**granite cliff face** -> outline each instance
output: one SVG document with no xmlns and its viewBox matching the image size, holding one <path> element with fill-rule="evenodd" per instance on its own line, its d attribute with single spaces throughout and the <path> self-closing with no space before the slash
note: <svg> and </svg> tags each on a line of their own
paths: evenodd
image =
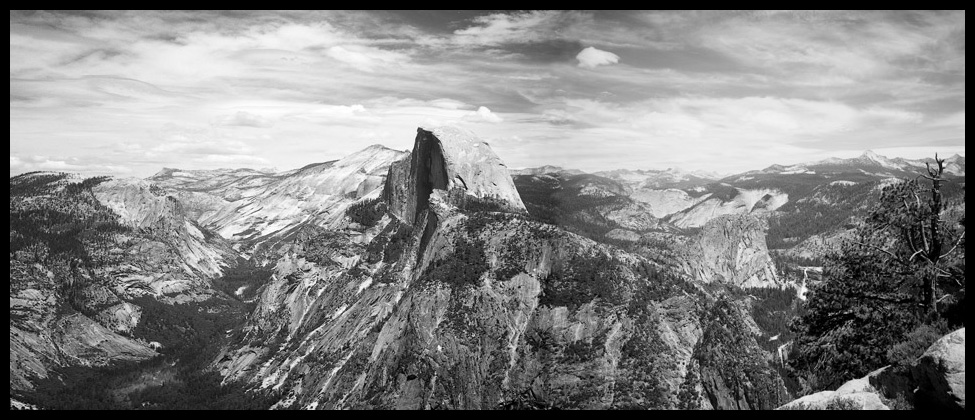
<svg viewBox="0 0 975 420">
<path fill-rule="evenodd" d="M 506 167 L 488 145 L 471 133 L 455 127 L 440 127 L 429 130 L 418 128 L 413 151 L 409 156 L 391 166 L 383 192 L 383 197 L 389 204 L 391 213 L 407 223 L 412 223 L 428 205 L 428 200 L 434 189 L 448 192 L 447 201 L 455 205 L 468 196 L 478 199 L 490 200 L 510 211 L 525 212 L 525 207 Z"/>
<path fill-rule="evenodd" d="M 237 255 L 228 242 L 205 229 L 188 216 L 182 204 L 173 194 L 169 194 L 157 186 L 145 180 L 131 179 L 112 179 L 93 187 L 92 191 L 97 199 L 119 216 L 123 224 L 149 232 L 166 243 L 170 249 L 177 253 L 188 277 L 203 280 L 220 276 L 225 268 L 233 262 Z"/>
<path fill-rule="evenodd" d="M 708 222 L 701 230 L 686 246 L 680 259 L 686 273 L 705 283 L 719 282 L 741 287 L 779 287 L 781 283 L 777 277 L 775 267 L 769 255 L 765 240 L 767 224 L 764 219 L 749 215 L 733 215 L 716 218 Z"/>
</svg>

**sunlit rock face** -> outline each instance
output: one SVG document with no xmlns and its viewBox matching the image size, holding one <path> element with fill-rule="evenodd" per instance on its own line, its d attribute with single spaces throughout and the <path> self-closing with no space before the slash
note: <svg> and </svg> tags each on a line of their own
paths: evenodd
<svg viewBox="0 0 975 420">
<path fill-rule="evenodd" d="M 965 410 L 965 327 L 944 336 L 930 346 L 916 362 L 912 370 L 912 375 L 918 386 L 915 395 L 919 407 L 955 410 Z"/>
<path fill-rule="evenodd" d="M 381 191 L 391 164 L 409 154 L 379 145 L 373 145 L 338 160 L 311 164 L 298 169 L 274 173 L 249 170 L 187 170 L 165 169 L 149 179 L 179 199 L 185 209 L 201 226 L 207 227 L 234 244 L 236 250 L 262 264 L 273 260 L 273 250 L 293 240 L 300 230 L 309 226 L 329 226 L 344 216 L 345 209 L 357 200 L 365 197 L 376 198 Z"/>
<path fill-rule="evenodd" d="M 737 194 L 729 199 L 722 199 L 711 196 L 686 208 L 668 216 L 667 220 L 679 227 L 683 228 L 704 226 L 708 221 L 723 215 L 748 214 L 757 214 L 770 212 L 776 210 L 789 201 L 789 195 L 775 189 L 752 189 L 736 188 Z"/>
<path fill-rule="evenodd" d="M 780 283 L 766 245 L 765 234 L 767 223 L 764 219 L 749 215 L 733 215 L 716 218 L 708 222 L 687 246 L 681 259 L 686 273 L 705 283 L 720 282 L 741 287 L 779 287 Z"/>
<path fill-rule="evenodd" d="M 208 285 L 204 280 L 221 276 L 223 269 L 232 263 L 237 256 L 228 242 L 204 229 L 187 215 L 181 202 L 173 195 L 166 192 L 151 182 L 134 178 L 112 179 L 93 187 L 92 192 L 99 201 L 118 215 L 122 222 L 131 227 L 149 232 L 157 238 L 168 244 L 170 249 L 178 254 L 180 258 L 179 264 L 183 267 L 187 275 L 201 280 L 200 285 Z"/>
</svg>

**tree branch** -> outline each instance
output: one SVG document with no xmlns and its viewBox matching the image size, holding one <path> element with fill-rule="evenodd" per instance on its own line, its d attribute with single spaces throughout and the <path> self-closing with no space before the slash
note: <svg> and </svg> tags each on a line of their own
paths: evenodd
<svg viewBox="0 0 975 420">
<path fill-rule="evenodd" d="M 945 253 L 940 256 L 939 255 L 939 259 L 953 252 L 958 246 L 964 238 L 966 232 L 962 232 L 959 238 L 951 249 Z"/>
<path fill-rule="evenodd" d="M 920 250 L 918 250 L 912 254 L 908 260 L 908 261 L 912 261 L 917 255 L 923 253 L 924 250 L 922 249 Z"/>
<path fill-rule="evenodd" d="M 915 191 L 913 194 L 916 200 L 916 202 L 919 210 L 921 208 L 921 204 L 920 201 L 919 196 Z"/>
<path fill-rule="evenodd" d="M 910 303 L 915 301 L 915 299 L 908 297 L 897 298 L 884 296 L 880 295 L 862 293 L 860 294 L 851 295 L 851 297 L 857 297 L 865 299 L 869 299 L 891 303 Z"/>
<path fill-rule="evenodd" d="M 911 236 L 909 228 L 905 227 L 902 228 L 902 232 L 911 249 L 915 253 L 908 260 L 909 262 L 913 260 L 917 253 L 921 252 L 924 250 L 919 250 L 914 243 L 912 236 Z"/>
<path fill-rule="evenodd" d="M 869 244 L 861 242 L 855 241 L 852 242 L 854 243 L 872 248 L 879 251 L 883 252 L 899 262 L 906 265 L 901 259 L 894 254 L 886 250 L 876 246 Z"/>
</svg>

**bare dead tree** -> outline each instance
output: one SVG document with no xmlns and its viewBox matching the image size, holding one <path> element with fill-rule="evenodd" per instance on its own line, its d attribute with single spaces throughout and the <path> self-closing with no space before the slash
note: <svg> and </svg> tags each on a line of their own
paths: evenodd
<svg viewBox="0 0 975 420">
<path fill-rule="evenodd" d="M 942 256 L 941 252 L 942 246 L 942 235 L 940 231 L 942 206 L 941 184 L 946 181 L 943 177 L 945 159 L 940 159 L 935 153 L 935 161 L 938 169 L 932 169 L 930 162 L 925 162 L 928 175 L 923 177 L 932 181 L 932 196 L 930 222 L 930 243 L 925 242 L 927 258 L 936 269 L 934 273 L 925 276 L 923 286 L 923 301 L 929 317 L 938 318 L 937 305 L 937 263 Z M 923 234 L 922 229 L 922 239 L 926 239 Z M 914 250 L 917 252 L 922 250 Z"/>
</svg>

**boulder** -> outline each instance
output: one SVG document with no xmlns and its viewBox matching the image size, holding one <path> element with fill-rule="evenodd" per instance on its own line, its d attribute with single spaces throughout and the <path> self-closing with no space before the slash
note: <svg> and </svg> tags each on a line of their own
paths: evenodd
<svg viewBox="0 0 975 420">
<path fill-rule="evenodd" d="M 779 410 L 799 410 L 856 409 L 852 406 L 858 406 L 862 410 L 890 410 L 881 400 L 879 395 L 873 392 L 859 392 L 841 393 L 838 391 L 823 391 L 817 393 L 808 395 L 788 403 L 776 409 Z"/>
<path fill-rule="evenodd" d="M 930 346 L 924 354 L 920 357 L 912 368 L 912 375 L 917 384 L 915 394 L 917 408 L 927 408 L 965 410 L 965 329 L 961 328 L 943 337 Z"/>
<path fill-rule="evenodd" d="M 805 396 L 790 402 L 777 409 L 788 410 L 803 409 L 810 410 L 845 409 L 878 410 L 891 410 L 883 401 L 880 391 L 873 386 L 874 378 L 882 375 L 889 367 L 885 367 L 870 373 L 864 377 L 848 381 L 834 391 L 823 391 Z"/>
</svg>

